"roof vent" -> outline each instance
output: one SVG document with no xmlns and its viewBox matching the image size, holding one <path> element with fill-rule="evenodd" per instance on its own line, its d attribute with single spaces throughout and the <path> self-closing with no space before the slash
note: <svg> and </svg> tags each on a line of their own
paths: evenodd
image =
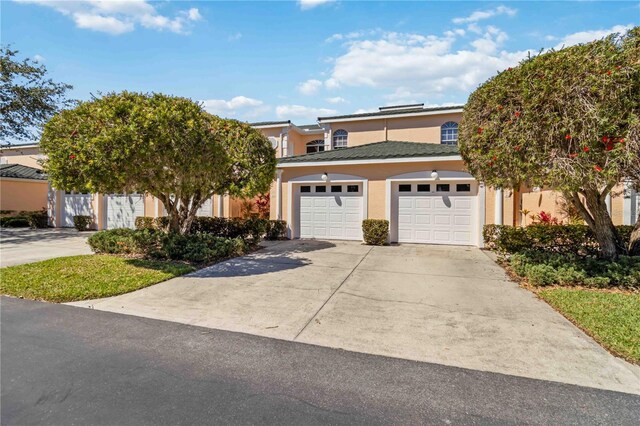
<svg viewBox="0 0 640 426">
<path fill-rule="evenodd" d="M 419 109 L 423 109 L 424 105 L 424 103 L 420 103 L 418 104 L 414 104 L 398 105 L 379 107 L 379 111 L 389 111 L 400 110 Z"/>
</svg>

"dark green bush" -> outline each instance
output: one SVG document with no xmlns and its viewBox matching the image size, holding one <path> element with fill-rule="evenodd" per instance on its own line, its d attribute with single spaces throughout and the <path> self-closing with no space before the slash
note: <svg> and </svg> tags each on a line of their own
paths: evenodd
<svg viewBox="0 0 640 426">
<path fill-rule="evenodd" d="M 611 261 L 579 256 L 575 254 L 562 254 L 550 252 L 530 251 L 511 255 L 508 260 L 510 266 L 516 274 L 528 280 L 534 286 L 555 285 L 581 285 L 589 287 L 602 288 L 614 286 L 633 289 L 640 289 L 640 257 L 621 256 L 617 261 Z"/>
<path fill-rule="evenodd" d="M 30 227 L 29 219 L 24 216 L 10 216 L 8 217 L 4 217 L 0 218 L 0 227 L 11 228 Z"/>
<path fill-rule="evenodd" d="M 363 238 L 366 245 L 383 245 L 387 244 L 389 235 L 389 220 L 373 219 L 366 219 L 362 221 Z"/>
<path fill-rule="evenodd" d="M 83 215 L 78 215 L 73 217 L 73 221 L 75 229 L 79 231 L 84 231 L 89 230 L 89 228 L 92 222 L 92 218 L 91 216 Z"/>
<path fill-rule="evenodd" d="M 495 250 L 501 253 L 519 253 L 525 251 L 536 250 L 555 253 L 568 254 L 577 254 L 581 256 L 597 256 L 599 252 L 599 246 L 590 228 L 585 225 L 542 225 L 538 224 L 525 227 L 517 227 L 502 225 L 484 225 L 483 236 L 487 248 Z M 633 226 L 624 225 L 616 227 L 624 244 L 628 245 Z"/>
<path fill-rule="evenodd" d="M 157 217 L 153 219 L 153 224 L 156 229 L 167 231 L 169 227 L 169 218 L 165 216 L 161 216 L 163 217 Z"/>
<path fill-rule="evenodd" d="M 26 217 L 30 227 L 33 229 L 48 228 L 48 211 L 44 208 L 39 211 L 31 212 L 26 213 Z"/>
<path fill-rule="evenodd" d="M 150 217 L 143 216 L 139 216 L 135 218 L 135 228 L 138 229 L 154 229 L 154 218 Z"/>
<path fill-rule="evenodd" d="M 245 242 L 239 238 L 224 238 L 205 233 L 196 233 L 184 235 L 178 234 L 169 234 L 163 231 L 152 229 L 133 230 L 129 229 L 114 229 L 97 232 L 87 240 L 93 252 L 100 253 L 143 256 L 148 258 L 182 260 L 195 263 L 207 263 L 242 254 L 245 249 Z"/>
<path fill-rule="evenodd" d="M 276 240 L 285 239 L 287 236 L 287 225 L 286 221 L 282 220 L 270 220 L 268 223 L 265 239 L 270 240 Z"/>
</svg>

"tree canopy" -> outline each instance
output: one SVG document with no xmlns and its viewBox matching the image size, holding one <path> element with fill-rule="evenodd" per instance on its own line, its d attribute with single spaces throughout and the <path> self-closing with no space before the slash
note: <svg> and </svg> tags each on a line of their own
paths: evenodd
<svg viewBox="0 0 640 426">
<path fill-rule="evenodd" d="M 615 185 L 628 178 L 640 183 L 640 28 L 636 27 L 623 35 L 611 35 L 601 40 L 547 52 L 525 59 L 516 67 L 502 71 L 479 87 L 469 98 L 460 126 L 460 151 L 471 173 L 491 186 L 518 188 L 522 185 L 545 187 L 560 191 L 578 210 L 589 226 L 593 228 L 606 256 L 613 257 L 624 252 L 605 206 L 605 197 Z"/>
<path fill-rule="evenodd" d="M 17 60 L 16 56 L 19 52 L 6 47 L 0 47 L 0 139 L 7 141 L 35 138 L 46 121 L 61 108 L 69 106 L 71 102 L 65 98 L 66 92 L 73 87 L 64 83 L 57 83 L 47 77 L 47 71 L 44 66 L 29 59 Z"/>
<path fill-rule="evenodd" d="M 43 164 L 54 187 L 61 189 L 105 193 L 149 193 L 162 201 L 168 213 L 173 231 L 187 232 L 198 209 L 214 194 L 227 194 L 240 197 L 249 197 L 268 191 L 275 174 L 275 153 L 269 141 L 257 130 L 239 121 L 219 118 L 204 111 L 202 106 L 188 99 L 157 94 L 124 93 L 112 93 L 92 101 L 79 103 L 76 108 L 63 111 L 53 117 L 45 127 L 40 146 L 47 159 Z"/>
</svg>

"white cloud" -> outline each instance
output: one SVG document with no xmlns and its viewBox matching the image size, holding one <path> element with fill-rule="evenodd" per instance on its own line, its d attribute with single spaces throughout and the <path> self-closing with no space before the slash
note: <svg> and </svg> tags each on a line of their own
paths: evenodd
<svg viewBox="0 0 640 426">
<path fill-rule="evenodd" d="M 29 3 L 49 7 L 71 18 L 75 23 L 77 27 L 117 35 L 133 31 L 137 25 L 147 28 L 161 31 L 166 30 L 176 33 L 187 33 L 191 24 L 202 19 L 198 9 L 194 8 L 180 11 L 175 17 L 168 17 L 159 13 L 154 5 L 145 0 L 79 0 L 75 1 L 53 0 L 13 0 L 20 3 Z"/>
<path fill-rule="evenodd" d="M 256 99 L 243 96 L 236 96 L 229 100 L 215 99 L 202 100 L 200 101 L 205 109 L 209 113 L 225 117 L 240 118 L 252 118 L 260 115 L 270 110 L 270 106 L 264 105 L 263 101 Z"/>
<path fill-rule="evenodd" d="M 336 104 L 345 103 L 349 102 L 344 98 L 339 96 L 335 97 L 326 98 L 326 101 L 332 104 Z"/>
<path fill-rule="evenodd" d="M 478 11 L 473 12 L 472 14 L 466 17 L 456 17 L 451 21 L 455 24 L 459 24 L 474 23 L 483 20 L 491 18 L 495 16 L 502 15 L 514 16 L 517 12 L 517 10 L 502 5 L 493 9 Z"/>
<path fill-rule="evenodd" d="M 41 64 L 45 62 L 46 58 L 38 54 L 37 54 L 33 56 L 32 59 L 35 62 Z"/>
<path fill-rule="evenodd" d="M 603 38 L 613 33 L 623 33 L 632 28 L 632 24 L 627 25 L 617 25 L 607 29 L 594 30 L 578 32 L 568 35 L 562 38 L 561 42 L 556 45 L 556 49 L 573 45 L 584 43 Z"/>
<path fill-rule="evenodd" d="M 302 10 L 306 10 L 314 8 L 321 5 L 333 2 L 334 0 L 299 0 L 298 3 L 300 7 Z"/>
<path fill-rule="evenodd" d="M 238 32 L 233 34 L 232 34 L 227 37 L 227 40 L 230 41 L 236 41 L 241 39 L 242 37 L 242 33 Z"/>
<path fill-rule="evenodd" d="M 471 49 L 454 49 L 457 35 L 449 33 L 442 36 L 408 33 L 386 33 L 378 38 L 353 41 L 346 46 L 346 52 L 334 59 L 333 68 L 324 83 L 327 88 L 332 89 L 348 86 L 355 87 L 369 87 L 392 91 L 386 97 L 391 100 L 400 100 L 430 97 L 438 98 L 455 93 L 469 92 L 496 72 L 515 65 L 526 56 L 527 51 L 501 51 L 501 47 L 508 35 L 497 28 L 489 26 L 483 30 L 483 34 L 471 42 Z"/>
<path fill-rule="evenodd" d="M 300 105 L 281 105 L 276 107 L 276 115 L 281 119 L 286 119 L 297 118 L 310 120 L 315 120 L 317 117 L 329 115 L 337 113 L 337 111 L 333 109 L 309 107 Z"/>
<path fill-rule="evenodd" d="M 323 83 L 319 80 L 315 79 L 310 79 L 298 85 L 297 90 L 301 93 L 305 95 L 312 95 L 316 93 L 321 88 Z"/>
</svg>

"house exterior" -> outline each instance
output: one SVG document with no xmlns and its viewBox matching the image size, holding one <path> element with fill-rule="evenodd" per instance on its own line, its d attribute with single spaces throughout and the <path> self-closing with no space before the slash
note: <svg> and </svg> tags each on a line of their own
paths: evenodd
<svg viewBox="0 0 640 426">
<path fill-rule="evenodd" d="M 379 107 L 375 112 L 318 118 L 315 124 L 297 125 L 289 120 L 253 123 L 271 142 L 278 159 L 277 174 L 270 191 L 270 218 L 286 220 L 289 238 L 362 240 L 361 220 L 368 218 L 390 220 L 390 242 L 482 246 L 482 229 L 485 224 L 526 225 L 532 223 L 528 215 L 544 211 L 558 218 L 564 217 L 560 195 L 550 190 L 531 188 L 508 190 L 487 187 L 468 173 L 457 149 L 458 125 L 462 116 L 463 106 L 427 108 L 422 104 Z M 73 215 L 91 215 L 94 229 L 133 227 L 137 216 L 156 217 L 166 215 L 162 203 L 148 194 L 85 194 L 67 193 L 49 188 L 47 202 L 52 225 L 60 227 L 73 227 Z M 614 224 L 634 224 L 640 210 L 640 197 L 630 185 L 620 184 L 607 200 Z M 0 162 L 39 168 L 40 153 L 37 145 L 3 147 L 0 151 Z M 241 201 L 225 195 L 214 195 L 199 211 L 200 216 L 241 217 Z M 16 199 L 8 189 L 0 197 L 4 200 Z"/>
<path fill-rule="evenodd" d="M 271 190 L 271 218 L 287 220 L 289 238 L 306 238 L 362 240 L 361 221 L 366 218 L 390 220 L 390 242 L 468 245 L 482 246 L 482 229 L 485 224 L 521 225 L 531 223 L 531 219 L 522 212 L 527 210 L 529 215 L 544 211 L 562 219 L 563 215 L 560 195 L 552 191 L 535 188 L 522 188 L 516 191 L 489 188 L 469 175 L 457 149 L 458 124 L 462 115 L 463 106 L 426 108 L 421 104 L 380 107 L 376 112 L 318 118 L 318 125 L 298 126 L 289 121 L 254 123 L 272 142 L 279 158 L 276 180 Z M 633 188 L 620 186 L 607 201 L 615 224 L 634 224 L 638 213 L 638 197 Z"/>
<path fill-rule="evenodd" d="M 5 212 L 37 211 L 47 207 L 48 186 L 47 176 L 43 173 L 41 169 L 19 164 L 6 164 L 0 164 L 0 211 Z"/>
</svg>

